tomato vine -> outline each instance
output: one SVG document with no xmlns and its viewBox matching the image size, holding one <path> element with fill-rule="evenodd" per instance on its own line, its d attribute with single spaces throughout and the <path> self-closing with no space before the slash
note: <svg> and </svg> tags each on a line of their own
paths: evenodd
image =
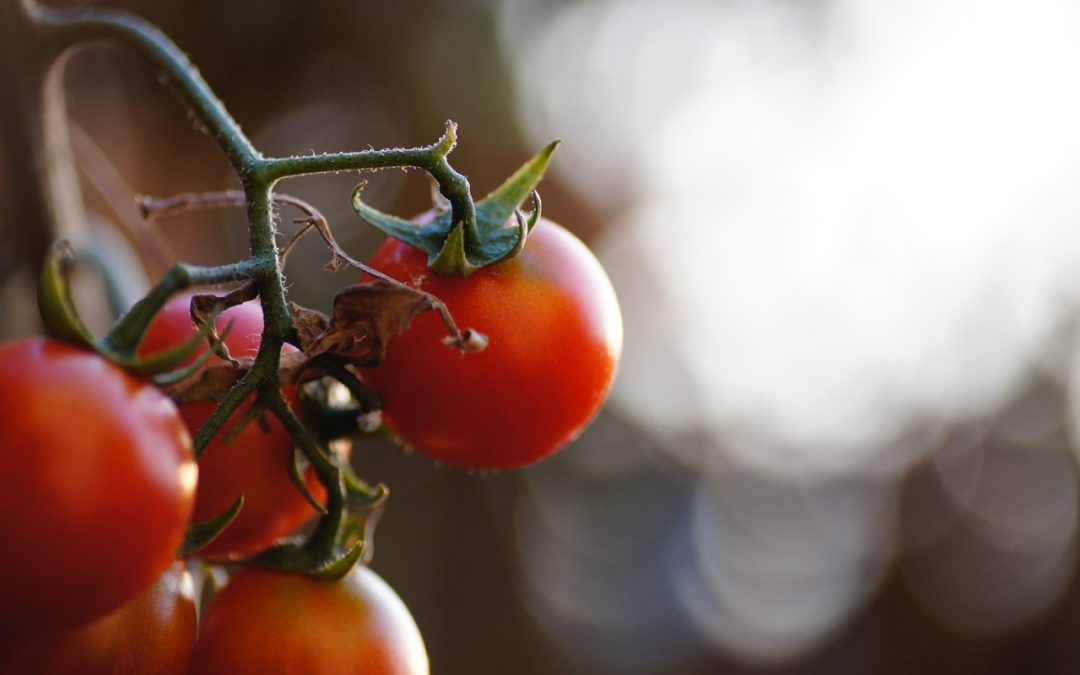
<svg viewBox="0 0 1080 675">
<path fill-rule="evenodd" d="M 549 162 L 553 143 L 478 207 L 473 201 L 468 178 L 453 168 L 447 158 L 457 143 L 456 125 L 449 121 L 441 138 L 427 146 L 279 157 L 266 157 L 254 146 L 183 52 L 163 32 L 140 18 L 122 12 L 53 9 L 21 0 L 22 20 L 40 42 L 42 50 L 58 59 L 79 44 L 105 39 L 131 48 L 157 68 L 191 109 L 198 124 L 222 150 L 241 182 L 242 192 L 188 197 L 171 203 L 183 209 L 241 203 L 248 212 L 250 257 L 214 268 L 177 263 L 150 292 L 121 317 L 102 340 L 92 340 L 65 294 L 63 275 L 67 252 L 54 252 L 40 306 L 52 332 L 94 348 L 112 360 L 132 368 L 154 369 L 135 355 L 138 345 L 154 318 L 174 294 L 196 286 L 240 285 L 230 295 L 205 301 L 208 313 L 221 311 L 244 300 L 257 298 L 263 313 L 263 329 L 258 351 L 237 379 L 218 391 L 217 406 L 193 436 L 196 454 L 203 452 L 245 401 L 255 396 L 256 406 L 277 418 L 290 435 L 326 491 L 325 512 L 304 544 L 288 543 L 266 552 L 258 559 L 265 564 L 316 574 L 342 575 L 359 555 L 363 540 L 344 546 L 345 516 L 350 500 L 378 500 L 386 488 L 372 488 L 358 480 L 347 480 L 342 467 L 318 442 L 282 396 L 282 347 L 288 343 L 306 347 L 296 325 L 298 310 L 287 303 L 282 268 L 284 253 L 277 244 L 273 205 L 282 200 L 306 212 L 308 224 L 318 230 L 330 248 L 333 265 L 342 260 L 424 299 L 406 318 L 419 311 L 438 310 L 448 328 L 450 343 L 465 352 L 484 348 L 484 337 L 471 331 L 459 332 L 446 308 L 433 296 L 395 281 L 348 257 L 337 245 L 324 218 L 311 206 L 274 192 L 279 182 L 292 177 L 321 173 L 401 167 L 421 168 L 432 176 L 449 207 L 435 236 L 451 243 L 458 232 L 471 253 L 482 249 L 484 231 L 494 240 L 503 232 L 495 232 L 534 188 Z M 340 367 L 351 360 L 328 354 L 321 357 L 330 372 L 354 391 L 363 386 L 351 371 Z M 493 263 L 519 251 L 527 231 L 519 212 L 518 241 L 481 263 Z M 472 262 L 446 269 L 466 274 L 477 268 Z M 391 218 L 369 209 L 360 215 L 385 221 Z M 330 322 L 323 326 L 324 343 L 326 332 L 347 330 Z M 168 207 L 143 202 L 144 213 Z M 539 215 L 538 207 L 530 217 L 530 227 Z M 352 358 L 354 365 L 371 365 Z M 353 200 L 360 212 L 363 202 Z"/>
<path fill-rule="evenodd" d="M 195 457 L 241 437 L 249 446 L 266 442 L 248 424 L 286 434 L 284 454 L 294 445 L 291 482 L 318 518 L 304 538 L 279 540 L 271 527 L 250 542 L 222 542 L 223 555 L 273 570 L 265 578 L 250 572 L 246 577 L 312 589 L 311 580 L 272 576 L 281 571 L 339 581 L 338 590 L 373 584 L 357 566 L 388 490 L 362 481 L 297 412 L 295 389 L 311 381 L 337 380 L 358 403 L 360 431 L 380 426 L 381 387 L 395 406 L 387 425 L 420 451 L 442 461 L 475 468 L 509 468 L 540 460 L 576 436 L 598 410 L 614 375 L 623 337 L 614 292 L 594 257 L 566 231 L 548 222 L 532 253 L 524 244 L 543 220 L 537 187 L 558 144 L 550 143 L 483 199 L 474 202 L 469 181 L 447 159 L 457 143 L 457 125 L 448 121 L 442 136 L 427 146 L 275 157 L 264 156 L 251 142 L 183 52 L 160 30 L 139 17 L 116 11 L 53 9 L 31 0 L 17 0 L 0 8 L 0 23 L 35 59 L 30 79 L 41 79 L 46 96 L 32 98 L 31 135 L 40 146 L 63 147 L 56 104 L 63 61 L 75 47 L 106 40 L 132 49 L 160 72 L 229 161 L 243 189 L 139 199 L 141 215 L 150 220 L 189 210 L 232 207 L 246 208 L 250 249 L 244 258 L 214 267 L 177 263 L 99 339 L 84 323 L 71 297 L 68 276 L 74 248 L 60 237 L 48 247 L 38 291 L 39 308 L 47 333 L 83 349 L 75 352 L 153 383 L 185 411 Z M 276 190 L 281 182 L 300 175 L 415 167 L 430 174 L 438 188 L 436 210 L 414 222 L 383 213 L 361 201 L 362 181 L 351 196 L 355 212 L 391 237 L 383 248 L 412 261 L 400 266 L 381 252 L 370 266 L 351 257 L 337 243 L 329 222 L 313 205 Z M 298 237 L 317 232 L 329 251 L 329 270 L 349 265 L 362 272 L 360 282 L 338 291 L 330 316 L 288 302 L 283 265 Z M 189 525 L 178 554 L 183 558 L 205 548 L 260 498 L 240 496 L 219 514 Z M 70 202 L 71 175 L 62 152 L 52 151 L 41 166 L 39 199 Z M 300 230 L 283 246 L 279 246 L 274 206 L 298 209 Z M 390 339 L 407 331 L 414 318 L 427 313 L 422 327 L 398 352 L 393 368 L 381 369 Z M 259 338 L 249 351 L 228 336 L 237 315 L 258 323 Z M 427 375 L 442 375 L 446 381 L 423 396 L 413 390 L 417 368 L 401 370 L 404 352 Z M 457 370 L 464 354 L 484 351 L 490 344 L 502 351 L 472 370 Z M 418 416 L 399 402 L 411 395 L 425 406 L 412 434 L 397 426 Z M 451 311 L 459 312 L 499 331 L 493 339 L 476 327 L 458 327 Z M 499 430 L 495 436 L 461 431 L 461 420 Z M 229 502 L 234 483 L 215 494 L 215 510 Z M 175 321 L 182 330 L 165 329 L 166 339 L 153 336 L 160 321 Z M 546 428 L 506 431 L 526 418 Z M 476 290 L 509 281 L 494 296 Z M 76 219 L 58 206 L 51 220 Z M 522 319 L 516 328 L 498 317 L 512 314 Z M 176 551 L 179 532 L 161 550 Z M 167 399 L 171 425 L 182 425 Z M 455 309 L 439 298 L 443 291 L 454 297 Z M 420 280 L 430 272 L 446 284 Z M 197 290 L 228 287 L 221 295 Z M 310 474 L 318 480 L 318 490 L 308 487 Z M 473 393 L 459 397 L 462 381 Z M 531 196 L 532 211 L 521 210 Z M 176 441 L 188 449 L 186 434 Z"/>
</svg>

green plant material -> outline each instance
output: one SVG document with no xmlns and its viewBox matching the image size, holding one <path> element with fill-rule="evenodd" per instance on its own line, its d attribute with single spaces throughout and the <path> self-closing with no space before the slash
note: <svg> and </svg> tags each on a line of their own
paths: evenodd
<svg viewBox="0 0 1080 675">
<path fill-rule="evenodd" d="M 60 338 L 96 350 L 119 363 L 149 375 L 169 391 L 214 393 L 219 404 L 192 439 L 198 456 L 245 401 L 256 391 L 260 402 L 284 424 L 328 493 L 324 513 L 306 541 L 275 547 L 257 558 L 258 563 L 320 576 L 341 577 L 364 555 L 364 540 L 349 545 L 343 540 L 350 497 L 379 499 L 381 487 L 371 488 L 337 466 L 305 427 L 295 417 L 280 393 L 283 374 L 293 375 L 281 352 L 285 342 L 301 343 L 300 333 L 288 306 L 274 223 L 273 189 L 278 180 L 307 174 L 417 166 L 434 177 L 451 208 L 438 219 L 438 236 L 431 237 L 433 261 L 455 227 L 460 238 L 437 265 L 442 272 L 461 273 L 504 259 L 519 250 L 539 212 L 539 205 L 526 224 L 520 216 L 515 227 L 505 225 L 543 174 L 555 145 L 547 147 L 479 205 L 473 201 L 467 178 L 452 168 L 446 158 L 457 142 L 456 126 L 449 122 L 441 139 L 429 146 L 268 158 L 256 149 L 187 57 L 166 35 L 145 20 L 127 13 L 95 9 L 55 9 L 30 0 L 16 0 L 36 50 L 56 58 L 81 44 L 106 41 L 124 44 L 161 73 L 192 112 L 197 123 L 222 150 L 240 181 L 249 221 L 250 257 L 214 268 L 176 264 L 152 290 L 123 316 L 97 344 L 72 305 L 65 274 L 71 248 L 57 243 L 46 261 L 38 301 L 48 329 Z M 196 340 L 141 360 L 135 357 L 138 344 L 157 312 L 175 292 L 194 286 L 218 286 L 226 284 L 241 285 L 237 292 L 260 298 L 264 322 L 259 351 L 253 360 L 236 359 L 240 367 L 211 361 L 167 373 L 197 348 Z M 459 334 L 445 308 L 434 297 L 414 294 L 390 323 L 410 320 L 414 308 L 439 310 L 456 344 L 465 352 L 472 343 Z M 240 500 L 228 513 L 192 527 L 183 551 L 189 552 L 210 541 L 242 507 Z M 212 351 L 221 349 L 221 340 L 209 332 Z M 309 357 L 301 353 L 293 367 L 304 368 Z M 417 230 L 411 224 L 397 228 L 402 232 Z M 376 326 L 379 337 L 393 333 Z M 381 349 L 364 356 L 378 359 Z M 365 209 L 357 196 L 358 211 Z"/>
<path fill-rule="evenodd" d="M 244 505 L 244 496 L 240 495 L 234 503 L 224 512 L 211 518 L 189 526 L 177 555 L 182 558 L 192 555 L 210 544 L 236 519 Z"/>
<path fill-rule="evenodd" d="M 56 240 L 49 248 L 39 281 L 37 297 L 39 311 L 47 331 L 51 336 L 81 347 L 96 349 L 92 335 L 81 319 L 72 301 L 68 285 L 68 270 L 74 260 L 74 253 L 69 242 L 65 240 Z"/>
<path fill-rule="evenodd" d="M 428 254 L 428 265 L 436 274 L 466 276 L 484 266 L 492 265 L 515 256 L 524 245 L 529 231 L 539 216 L 539 204 L 527 220 L 519 218 L 516 226 L 507 226 L 510 219 L 541 180 L 559 143 L 555 140 L 524 164 L 502 184 L 475 205 L 475 227 L 470 227 L 468 222 L 459 219 L 453 210 L 441 212 L 429 222 L 418 223 L 382 212 L 366 204 L 360 197 L 366 182 L 361 182 L 354 191 L 352 199 L 353 208 L 361 218 L 386 234 L 406 242 Z"/>
<path fill-rule="evenodd" d="M 292 481 L 297 489 L 312 508 L 320 514 L 325 515 L 327 511 L 324 505 L 319 502 L 309 490 L 305 476 L 306 470 L 308 466 L 304 454 L 299 450 L 295 450 L 293 454 L 293 460 L 290 466 L 290 474 Z"/>
</svg>

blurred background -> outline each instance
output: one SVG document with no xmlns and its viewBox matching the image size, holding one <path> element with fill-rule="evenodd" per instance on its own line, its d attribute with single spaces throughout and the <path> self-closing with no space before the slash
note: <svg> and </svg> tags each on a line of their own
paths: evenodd
<svg viewBox="0 0 1080 675">
<path fill-rule="evenodd" d="M 421 626 L 436 675 L 807 673 L 1074 673 L 1080 670 L 1080 586 L 1076 579 L 1080 403 L 1077 314 L 1080 283 L 1080 7 L 1066 0 L 914 0 L 903 3 L 848 0 L 482 0 L 444 1 L 114 0 L 160 25 L 192 58 L 260 150 L 280 154 L 431 143 L 449 117 L 459 124 L 460 145 L 451 158 L 481 196 L 553 137 L 565 140 L 541 189 L 545 212 L 592 245 L 613 277 L 626 318 L 626 353 L 610 404 L 580 440 L 556 458 L 516 472 L 473 475 L 365 441 L 353 450 L 360 475 L 392 486 L 372 565 L 404 598 Z M 66 75 L 86 203 L 96 223 L 131 221 L 133 198 L 236 187 L 224 160 L 153 71 L 125 51 L 96 49 L 73 56 Z M 238 210 L 165 220 L 159 230 L 173 256 L 198 264 L 235 260 L 247 251 L 244 215 Z M 348 206 L 356 174 L 289 180 L 281 189 L 312 202 L 326 214 L 345 249 L 364 259 L 381 239 Z M 289 261 L 290 298 L 324 311 L 353 273 L 324 273 L 327 252 L 312 238 Z M 429 207 L 428 182 L 419 171 L 374 174 L 364 196 L 372 205 L 407 217 Z M 13 316 L 32 316 L 32 301 L 9 285 L 3 300 Z M 14 214 L 20 196 L 0 184 L 0 214 Z M 6 336 L 34 329 L 28 318 L 3 325 Z M 8 255 L 4 277 L 20 278 Z"/>
</svg>

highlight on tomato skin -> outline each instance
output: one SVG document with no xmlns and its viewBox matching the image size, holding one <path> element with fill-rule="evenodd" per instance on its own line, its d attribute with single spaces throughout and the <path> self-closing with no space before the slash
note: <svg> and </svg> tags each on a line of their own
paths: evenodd
<svg viewBox="0 0 1080 675">
<path fill-rule="evenodd" d="M 367 567 L 360 564 L 339 580 L 330 581 L 293 573 L 250 568 L 240 569 L 211 602 L 203 617 L 190 675 L 233 675 L 239 673 L 258 673 L 262 675 L 428 675 L 428 658 L 419 629 L 403 602 L 385 581 Z"/>
<path fill-rule="evenodd" d="M 505 469 L 527 465 L 547 457 L 577 437 L 599 411 L 611 386 L 622 347 L 622 323 L 617 298 L 604 270 L 588 248 L 569 231 L 541 217 L 518 257 L 482 269 L 467 277 L 439 277 L 427 270 L 425 253 L 390 237 L 369 260 L 373 268 L 435 295 L 444 302 L 460 328 L 475 328 L 491 340 L 484 351 L 465 355 L 442 344 L 446 329 L 433 311 L 416 318 L 408 330 L 389 341 L 383 364 L 363 370 L 363 378 L 382 396 L 384 421 L 406 444 L 418 452 L 445 463 L 468 468 Z"/>
<path fill-rule="evenodd" d="M 227 442 L 226 437 L 251 404 L 250 400 L 239 408 L 199 457 L 200 477 L 193 518 L 196 522 L 209 519 L 226 511 L 242 493 L 246 502 L 237 517 L 219 536 L 199 553 L 206 558 L 252 555 L 266 548 L 276 541 L 293 533 L 317 514 L 293 484 L 290 470 L 295 442 L 279 421 L 270 415 L 249 424 Z M 139 347 L 139 354 L 147 355 L 182 343 L 196 334 L 190 315 L 190 294 L 181 294 L 169 300 L 152 322 Z M 257 301 L 250 301 L 225 310 L 216 319 L 215 326 L 220 333 L 232 325 L 224 341 L 233 357 L 253 357 L 257 353 L 263 326 L 262 311 Z M 210 417 L 216 405 L 213 401 L 180 403 L 180 413 L 192 435 Z M 308 489 L 317 500 L 325 500 L 325 491 L 312 470 L 306 476 Z M 297 405 L 296 386 L 286 386 L 282 392 L 295 410 Z M 209 348 L 204 345 L 187 360 L 192 362 Z"/>
<path fill-rule="evenodd" d="M 196 612 L 192 579 L 182 562 L 174 562 L 157 581 L 135 598 L 107 615 L 88 624 L 67 630 L 24 634 L 10 633 L 0 640 L 0 675 L 106 675 L 127 674 L 156 675 L 186 675 L 196 640 Z"/>
<path fill-rule="evenodd" d="M 191 516 L 197 476 L 190 437 L 171 400 L 149 383 L 141 381 L 99 355 L 46 338 L 33 338 L 0 345 L 0 461 L 0 625 L 7 630 L 51 630 L 81 624 L 106 614 L 142 592 L 172 563 Z"/>
</svg>

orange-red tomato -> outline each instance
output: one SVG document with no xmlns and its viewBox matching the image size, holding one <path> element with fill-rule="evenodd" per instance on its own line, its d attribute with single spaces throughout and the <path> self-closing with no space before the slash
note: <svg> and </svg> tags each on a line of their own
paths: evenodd
<svg viewBox="0 0 1080 675">
<path fill-rule="evenodd" d="M 140 380 L 96 354 L 39 337 L 0 345 L 0 492 L 0 625 L 26 630 L 71 626 L 95 619 L 125 603 L 149 586 L 172 563 L 191 515 L 197 475 L 189 435 L 172 402 L 155 387 Z"/>
<path fill-rule="evenodd" d="M 316 513 L 293 484 L 290 473 L 294 447 L 293 439 L 277 419 L 264 415 L 265 422 L 253 421 L 226 443 L 225 436 L 250 406 L 250 400 L 237 411 L 199 457 L 200 476 L 193 519 L 197 521 L 208 519 L 223 512 L 243 493 L 246 503 L 237 518 L 201 554 L 209 557 L 253 554 L 295 531 Z M 190 295 L 180 295 L 170 300 L 153 321 L 139 347 L 140 354 L 150 354 L 184 342 L 196 333 L 190 318 Z M 263 325 L 261 307 L 253 301 L 230 308 L 217 317 L 216 327 L 220 331 L 233 324 L 224 342 L 233 356 L 254 356 L 257 352 Z M 192 434 L 212 415 L 215 405 L 213 401 L 180 404 L 180 412 Z M 312 473 L 308 473 L 308 488 L 317 499 L 325 499 L 325 492 Z M 284 389 L 286 398 L 295 403 L 296 389 L 290 386 Z"/>
<path fill-rule="evenodd" d="M 474 468 L 501 469 L 525 465 L 548 456 L 576 437 L 598 412 L 613 379 L 622 344 L 621 316 L 613 288 L 598 261 L 583 243 L 558 224 L 541 219 L 518 257 L 484 268 L 467 277 L 439 277 L 427 270 L 425 253 L 398 240 L 388 238 L 369 262 L 374 268 L 431 293 L 443 300 L 460 328 L 474 328 L 491 340 L 484 352 L 464 355 L 440 342 L 447 331 L 433 311 L 417 318 L 406 332 L 388 342 L 386 359 L 380 366 L 363 370 L 363 377 L 383 397 L 385 421 L 402 440 L 417 451 L 448 464 Z"/>
<path fill-rule="evenodd" d="M 96 621 L 76 628 L 59 631 L 9 635 L 0 642 L 0 675 L 186 675 L 194 648 L 196 633 L 196 615 L 191 576 L 180 562 L 176 562 L 153 584 L 134 599 Z"/>
<path fill-rule="evenodd" d="M 429 671 L 427 655 L 419 630 L 403 602 L 382 579 L 365 566 L 358 566 L 339 581 L 326 581 L 290 573 L 253 569 L 241 569 L 210 604 L 202 624 L 190 675 L 234 675 L 242 673 L 265 675 L 426 675 Z"/>
</svg>

